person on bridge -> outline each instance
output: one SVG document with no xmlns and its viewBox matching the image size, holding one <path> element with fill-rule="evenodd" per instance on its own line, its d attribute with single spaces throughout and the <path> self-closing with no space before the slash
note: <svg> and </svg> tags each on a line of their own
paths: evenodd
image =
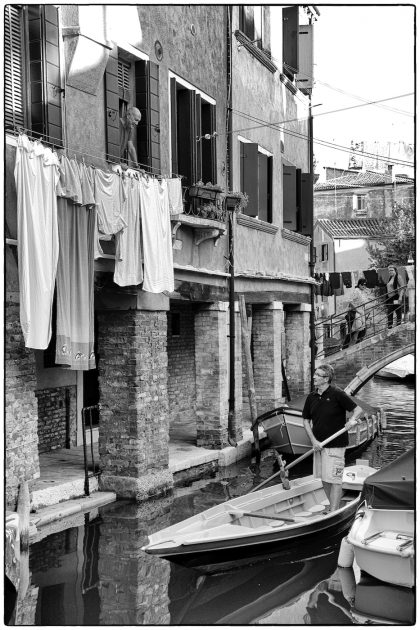
<svg viewBox="0 0 420 630">
<path fill-rule="evenodd" d="M 365 304 L 370 301 L 371 297 L 367 288 L 366 278 L 359 278 L 357 285 L 353 292 L 349 306 L 350 307 L 355 310 L 355 312 L 351 330 L 351 338 L 354 343 L 359 343 L 364 337 L 366 333 L 366 323 L 367 317 Z"/>
<path fill-rule="evenodd" d="M 401 324 L 403 303 L 405 296 L 405 290 L 404 283 L 398 273 L 397 267 L 390 265 L 388 266 L 389 278 L 386 286 L 387 292 L 386 302 L 388 317 L 388 328 L 393 328 L 393 316 L 395 311 L 396 317 L 396 325 Z"/>
<path fill-rule="evenodd" d="M 314 448 L 314 476 L 322 479 L 323 486 L 330 503 L 330 510 L 333 511 L 339 508 L 342 494 L 342 479 L 345 451 L 350 439 L 346 431 L 323 447 L 319 444 L 344 427 L 348 430 L 357 424 L 358 418 L 365 412 L 340 387 L 331 384 L 334 377 L 334 369 L 330 364 L 325 364 L 316 368 L 314 375 L 315 390 L 307 396 L 302 413 L 304 426 Z M 346 411 L 353 412 L 350 418 L 346 421 Z"/>
</svg>

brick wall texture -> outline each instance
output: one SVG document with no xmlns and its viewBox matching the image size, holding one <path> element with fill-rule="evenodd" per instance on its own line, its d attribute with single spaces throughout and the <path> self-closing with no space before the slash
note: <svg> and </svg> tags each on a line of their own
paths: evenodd
<svg viewBox="0 0 420 630">
<path fill-rule="evenodd" d="M 168 395 L 170 415 L 170 423 L 178 421 L 195 421 L 196 415 L 195 364 L 194 317 L 193 308 L 191 304 L 184 305 L 180 304 L 173 307 L 167 315 L 168 319 L 168 341 L 167 345 L 168 359 Z M 180 324 L 179 335 L 174 335 L 172 323 L 173 313 L 179 316 Z"/>
<path fill-rule="evenodd" d="M 38 427 L 39 453 L 46 452 L 61 448 L 65 448 L 76 445 L 76 386 L 69 386 L 35 391 L 38 402 Z"/>
<path fill-rule="evenodd" d="M 98 368 L 101 411 L 101 429 L 99 433 L 99 450 L 102 475 L 137 480 L 146 475 L 155 479 L 158 485 L 159 471 L 167 470 L 169 457 L 168 443 L 169 417 L 167 382 L 167 315 L 165 311 L 106 311 L 99 314 L 98 339 Z"/>
<path fill-rule="evenodd" d="M 255 308 L 253 312 L 253 364 L 256 400 L 259 415 L 278 406 L 283 402 L 282 388 L 281 361 L 282 357 L 281 346 L 281 335 L 283 323 L 283 309 Z"/>
<path fill-rule="evenodd" d="M 307 393 L 310 391 L 310 341 L 309 312 L 301 312 L 289 311 L 285 310 L 285 365 L 288 382 L 289 392 L 292 399 Z"/>
<path fill-rule="evenodd" d="M 25 348 L 19 317 L 19 304 L 6 300 L 5 305 L 5 417 L 5 468 L 7 472 L 5 485 L 6 503 L 8 509 L 15 509 L 19 484 L 23 480 L 30 480 L 39 476 L 38 442 L 37 429 L 38 419 L 37 402 L 34 392 L 36 385 L 35 360 L 33 351 Z"/>
</svg>

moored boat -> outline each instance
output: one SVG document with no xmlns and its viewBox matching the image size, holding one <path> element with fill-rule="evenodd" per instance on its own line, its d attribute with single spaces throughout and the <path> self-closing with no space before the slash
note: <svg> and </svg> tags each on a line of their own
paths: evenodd
<svg viewBox="0 0 420 630">
<path fill-rule="evenodd" d="M 273 448 L 285 455 L 298 456 L 310 450 L 312 446 L 311 442 L 303 424 L 302 411 L 306 397 L 300 397 L 293 401 L 260 415 L 256 421 L 263 427 Z M 349 434 L 349 444 L 345 451 L 349 453 L 356 449 L 366 446 L 377 434 L 380 428 L 380 410 L 359 399 L 352 396 L 353 401 L 364 410 L 367 418 L 361 418 L 357 427 L 350 429 Z"/>
<path fill-rule="evenodd" d="M 296 553 L 297 548 L 309 540 L 313 544 L 321 537 L 346 532 L 360 502 L 360 492 L 353 488 L 345 490 L 340 508 L 334 512 L 328 511 L 329 503 L 320 480 L 310 475 L 298 479 L 290 480 L 290 489 L 284 489 L 281 484 L 258 490 L 220 504 L 149 536 L 149 543 L 142 548 L 145 552 L 188 566 L 200 566 L 211 572 L 215 566 L 239 560 L 250 559 L 282 551 L 286 554 Z"/>
<path fill-rule="evenodd" d="M 414 470 L 414 449 L 411 450 L 366 479 L 363 486 L 363 503 L 357 513 L 347 538 L 353 548 L 356 562 L 360 569 L 372 576 L 388 583 L 405 587 L 413 587 L 415 579 L 414 534 L 414 509 L 415 493 Z"/>
<path fill-rule="evenodd" d="M 413 354 L 410 354 L 406 356 L 396 360 L 386 366 L 377 372 L 375 376 L 386 379 L 390 379 L 400 381 L 415 381 L 415 358 Z"/>
</svg>

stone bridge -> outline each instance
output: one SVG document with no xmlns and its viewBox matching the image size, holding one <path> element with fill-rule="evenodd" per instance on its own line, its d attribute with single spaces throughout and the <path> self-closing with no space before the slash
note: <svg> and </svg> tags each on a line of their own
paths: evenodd
<svg viewBox="0 0 420 630">
<path fill-rule="evenodd" d="M 401 357 L 414 352 L 415 336 L 415 322 L 407 322 L 391 329 L 387 329 L 363 341 L 326 358 L 316 361 L 316 366 L 325 363 L 331 364 L 335 370 L 335 383 L 353 395 L 379 370 L 391 362 Z"/>
</svg>

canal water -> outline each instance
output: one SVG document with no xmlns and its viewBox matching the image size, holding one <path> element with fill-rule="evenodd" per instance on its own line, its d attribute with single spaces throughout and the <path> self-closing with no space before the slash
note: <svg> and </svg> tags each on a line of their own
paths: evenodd
<svg viewBox="0 0 420 630">
<path fill-rule="evenodd" d="M 27 593 L 29 611 L 26 618 L 36 625 L 206 625 L 214 624 L 309 625 L 344 625 L 371 623 L 382 616 L 394 623 L 414 623 L 414 592 L 360 577 L 357 570 L 337 568 L 340 540 L 327 540 L 316 547 L 301 548 L 299 558 L 272 557 L 216 575 L 206 575 L 145 554 L 140 548 L 147 542 L 147 535 L 223 501 L 246 493 L 261 480 L 271 475 L 275 469 L 274 459 L 270 456 L 263 459 L 258 475 L 250 469 L 250 461 L 243 461 L 220 472 L 214 477 L 175 490 L 174 496 L 144 506 L 126 502 L 117 502 L 86 515 L 83 524 L 53 534 L 30 547 L 30 584 Z M 414 445 L 414 385 L 374 378 L 357 394 L 361 399 L 387 409 L 388 426 L 359 457 L 368 458 L 374 467 L 391 461 Z M 294 475 L 308 474 L 309 469 L 295 467 Z"/>
</svg>

